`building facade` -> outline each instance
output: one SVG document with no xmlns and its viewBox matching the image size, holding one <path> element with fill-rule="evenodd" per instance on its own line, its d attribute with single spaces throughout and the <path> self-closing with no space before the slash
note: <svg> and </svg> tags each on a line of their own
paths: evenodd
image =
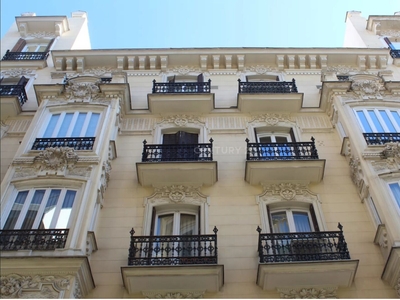
<svg viewBox="0 0 400 300">
<path fill-rule="evenodd" d="M 400 15 L 362 17 L 360 12 L 351 11 L 346 16 L 345 48 L 214 48 L 192 49 L 117 49 L 91 50 L 86 12 L 75 12 L 70 16 L 39 17 L 31 13 L 19 16 L 1 43 L 1 241 L 1 297 L 6 298 L 393 298 L 400 297 L 400 45 Z"/>
</svg>

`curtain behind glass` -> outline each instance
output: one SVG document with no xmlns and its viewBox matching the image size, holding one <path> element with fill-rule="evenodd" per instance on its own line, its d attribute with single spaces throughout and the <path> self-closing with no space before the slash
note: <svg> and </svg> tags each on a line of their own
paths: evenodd
<svg viewBox="0 0 400 300">
<path fill-rule="evenodd" d="M 273 232 L 276 233 L 286 233 L 290 232 L 289 227 L 287 216 L 286 212 L 276 212 L 278 213 L 273 213 L 271 214 L 272 220 Z"/>
<path fill-rule="evenodd" d="M 55 212 L 59 196 L 60 196 L 61 190 L 51 190 L 50 196 L 49 197 L 39 225 L 39 229 L 48 229 L 51 227 L 51 223 Z"/>
<path fill-rule="evenodd" d="M 28 194 L 28 191 L 22 191 L 24 192 L 19 192 L 14 203 L 6 222 L 4 226 L 3 230 L 10 230 L 15 229 L 14 227 L 17 221 Z"/>
<path fill-rule="evenodd" d="M 181 214 L 180 217 L 180 230 L 179 235 L 194 235 L 196 223 L 196 217 L 195 215 L 187 214 Z"/>
<path fill-rule="evenodd" d="M 163 215 L 158 217 L 157 235 L 172 235 L 173 233 L 173 222 L 174 216 L 173 214 L 169 214 L 167 215 Z"/>
<path fill-rule="evenodd" d="M 32 229 L 33 224 L 35 220 L 43 198 L 44 194 L 45 194 L 45 190 L 36 190 L 31 202 L 31 203 L 27 212 L 23 223 L 21 227 L 21 229 Z"/>
<path fill-rule="evenodd" d="M 293 217 L 296 229 L 296 232 L 312 232 L 309 220 L 308 213 L 304 212 L 293 212 Z"/>
</svg>

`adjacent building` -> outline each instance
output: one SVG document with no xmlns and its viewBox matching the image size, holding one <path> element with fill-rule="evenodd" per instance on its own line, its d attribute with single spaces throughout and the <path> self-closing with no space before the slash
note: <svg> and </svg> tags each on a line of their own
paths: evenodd
<svg viewBox="0 0 400 300">
<path fill-rule="evenodd" d="M 400 296 L 400 15 L 362 17 L 361 12 L 347 12 L 344 48 L 207 48 L 185 49 L 91 49 L 86 12 L 73 12 L 71 16 L 40 16 L 30 13 L 19 16 L 1 42 L 1 221 L 0 234 L 1 298 L 360 298 L 395 298 Z"/>
</svg>

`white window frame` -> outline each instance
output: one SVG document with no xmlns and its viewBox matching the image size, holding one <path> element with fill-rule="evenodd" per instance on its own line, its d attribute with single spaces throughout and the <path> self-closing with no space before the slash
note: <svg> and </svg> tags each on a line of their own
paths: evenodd
<svg viewBox="0 0 400 300">
<path fill-rule="evenodd" d="M 49 44 L 50 41 L 46 43 L 47 42 L 31 42 L 31 44 L 28 40 L 22 51 L 20 52 L 45 52 L 44 50 L 46 49 Z M 36 47 L 34 51 L 28 51 L 28 48 L 33 46 L 37 46 Z M 44 49 L 43 51 L 39 51 L 40 47 L 44 47 Z"/>
<path fill-rule="evenodd" d="M 276 137 L 286 137 L 288 143 L 292 142 L 291 136 L 290 133 L 278 132 L 272 132 L 268 133 L 260 132 L 262 133 L 257 133 L 256 139 L 257 137 L 257 142 L 260 143 L 260 139 L 264 137 L 271 137 L 271 143 L 277 143 L 276 141 Z"/>
<path fill-rule="evenodd" d="M 400 214 L 400 199 L 396 199 L 396 198 L 394 194 L 391 189 L 390 185 L 392 184 L 396 184 L 400 186 L 400 179 L 396 180 L 387 181 L 386 183 L 389 190 L 390 195 L 394 205 L 396 208 L 398 213 Z"/>
<path fill-rule="evenodd" d="M 20 192 L 28 191 L 28 193 L 18 217 L 17 221 L 13 229 L 17 230 L 20 229 L 25 219 L 30 206 L 34 195 L 37 190 L 46 190 L 36 215 L 34 223 L 32 225 L 32 230 L 38 229 L 40 221 L 52 190 L 61 190 L 57 203 L 54 214 L 51 221 L 50 228 L 47 229 L 56 229 L 56 227 L 65 198 L 67 191 L 75 191 L 74 203 L 69 216 L 67 224 L 67 228 L 70 228 L 77 206 L 76 203 L 80 192 L 77 189 L 71 188 L 53 187 L 51 188 L 42 188 L 20 189 L 13 192 L 13 201 L 10 201 L 8 206 L 2 214 L 1 223 L 1 228 L 3 228 L 6 223 L 19 193 Z M 65 229 L 64 227 L 59 229 Z"/>
<path fill-rule="evenodd" d="M 169 215 L 173 214 L 173 231 L 172 235 L 181 235 L 180 228 L 180 217 L 182 214 L 195 215 L 195 226 L 194 231 L 196 236 L 199 231 L 198 224 L 199 219 L 198 210 L 199 206 L 194 205 L 176 206 L 167 205 L 165 206 L 156 206 L 156 215 L 154 221 L 154 235 L 157 235 L 158 224 L 160 216 Z"/>
<path fill-rule="evenodd" d="M 289 230 L 290 233 L 297 233 L 293 215 L 293 212 L 296 212 L 307 213 L 308 217 L 309 225 L 310 223 L 311 232 L 314 232 L 315 230 L 313 223 L 311 214 L 309 209 L 306 209 L 302 207 L 295 207 L 297 206 L 289 208 L 285 207 L 282 207 L 270 209 L 270 214 L 267 218 L 271 218 L 271 224 L 272 222 L 272 214 L 276 213 L 285 212 L 287 217 Z M 272 226 L 273 228 L 273 223 Z"/>
<path fill-rule="evenodd" d="M 379 132 L 375 124 L 369 115 L 368 111 L 374 111 L 375 115 L 386 133 L 390 133 L 391 132 L 387 126 L 384 120 L 381 116 L 379 112 L 381 110 L 385 110 L 388 116 L 388 117 L 392 123 L 392 124 L 396 130 L 396 132 L 400 132 L 400 124 L 397 124 L 395 119 L 393 117 L 390 112 L 393 111 L 397 111 L 400 117 L 400 109 L 396 108 L 384 107 L 381 108 L 377 107 L 356 107 L 358 108 L 353 108 L 353 111 L 358 121 L 358 123 L 363 133 L 367 133 L 365 128 L 364 128 L 363 124 L 358 115 L 358 111 L 363 111 L 365 117 L 369 125 L 372 130 L 372 133 L 376 133 Z"/>
</svg>

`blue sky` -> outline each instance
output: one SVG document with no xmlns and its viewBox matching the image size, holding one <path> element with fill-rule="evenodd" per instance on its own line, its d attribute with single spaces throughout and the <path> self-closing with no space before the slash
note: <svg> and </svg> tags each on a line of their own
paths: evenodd
<svg viewBox="0 0 400 300">
<path fill-rule="evenodd" d="M 82 10 L 88 12 L 90 38 L 93 49 L 126 48 L 176 48 L 209 47 L 341 47 L 343 43 L 346 12 L 350 10 L 361 11 L 364 17 L 371 15 L 391 15 L 400 10 L 400 0 L 394 0 L 232 0 L 77 0 L 1 0 L 1 38 L 6 33 L 17 16 L 24 12 L 34 12 L 38 15 L 65 15 L 69 17 L 73 11 Z"/>
</svg>

